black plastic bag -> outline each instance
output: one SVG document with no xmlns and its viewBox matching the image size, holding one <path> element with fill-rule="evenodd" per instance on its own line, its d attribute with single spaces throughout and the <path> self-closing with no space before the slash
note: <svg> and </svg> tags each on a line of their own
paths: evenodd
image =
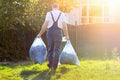
<svg viewBox="0 0 120 80">
<path fill-rule="evenodd" d="M 41 38 L 35 38 L 35 40 L 33 42 L 29 51 L 29 55 L 31 60 L 37 63 L 41 64 L 45 61 L 47 54 L 46 46 Z"/>
<path fill-rule="evenodd" d="M 80 65 L 79 60 L 73 47 L 70 41 L 68 40 L 64 48 L 63 49 L 63 50 L 60 56 L 60 63 L 63 64 L 69 64 L 78 65 L 79 66 Z"/>
</svg>

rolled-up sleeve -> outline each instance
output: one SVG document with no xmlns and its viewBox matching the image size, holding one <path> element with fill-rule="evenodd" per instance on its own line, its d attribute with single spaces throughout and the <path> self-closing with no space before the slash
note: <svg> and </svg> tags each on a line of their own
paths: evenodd
<svg viewBox="0 0 120 80">
<path fill-rule="evenodd" d="M 46 16 L 45 21 L 50 21 L 50 17 L 51 17 L 49 12 L 47 12 Z"/>
<path fill-rule="evenodd" d="M 66 22 L 66 17 L 64 13 L 62 13 L 62 22 Z"/>
</svg>

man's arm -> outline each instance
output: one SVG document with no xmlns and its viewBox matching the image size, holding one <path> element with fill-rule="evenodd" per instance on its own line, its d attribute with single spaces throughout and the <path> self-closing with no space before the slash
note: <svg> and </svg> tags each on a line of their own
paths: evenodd
<svg viewBox="0 0 120 80">
<path fill-rule="evenodd" d="M 67 39 L 69 40 L 69 37 L 67 25 L 65 22 L 62 23 L 63 27 L 63 31 Z"/>
<path fill-rule="evenodd" d="M 37 36 L 37 37 L 41 37 L 42 35 L 45 31 L 48 25 L 49 21 L 45 21 L 44 24 L 43 24 L 41 29 L 38 35 Z"/>
</svg>

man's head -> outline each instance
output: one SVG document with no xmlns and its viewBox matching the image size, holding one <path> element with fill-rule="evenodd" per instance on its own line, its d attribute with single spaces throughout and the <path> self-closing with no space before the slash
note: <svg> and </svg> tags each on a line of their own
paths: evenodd
<svg viewBox="0 0 120 80">
<path fill-rule="evenodd" d="M 56 3 L 55 3 L 52 5 L 52 9 L 59 9 L 59 5 Z"/>
</svg>

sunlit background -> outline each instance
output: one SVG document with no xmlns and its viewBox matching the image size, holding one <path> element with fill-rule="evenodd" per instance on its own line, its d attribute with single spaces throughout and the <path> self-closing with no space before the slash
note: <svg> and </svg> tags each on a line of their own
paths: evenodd
<svg viewBox="0 0 120 80">
<path fill-rule="evenodd" d="M 79 58 L 87 57 L 91 58 L 91 57 L 95 58 L 99 57 L 102 58 L 106 57 L 111 58 L 114 54 L 118 56 L 120 60 L 120 36 L 119 38 L 120 30 L 120 0 L 0 0 L 0 54 L 0 61 L 6 61 L 15 59 L 14 60 L 16 61 L 22 59 L 27 59 L 29 48 L 31 45 L 35 37 L 38 33 L 42 26 L 45 19 L 45 16 L 48 11 L 51 11 L 53 2 L 54 3 L 58 3 L 60 7 L 60 10 L 64 12 L 66 15 L 66 19 L 68 26 L 68 30 L 70 38 L 70 40 Z M 47 44 L 46 39 L 46 33 L 44 34 L 43 35 L 43 39 Z"/>
<path fill-rule="evenodd" d="M 120 7 L 119 9 L 120 5 L 120 0 L 80 0 L 80 5 L 78 6 L 81 6 L 77 9 L 75 9 L 71 10 L 71 13 L 67 15 L 68 19 L 69 20 L 67 20 L 69 24 L 71 24 L 75 25 L 75 24 L 79 25 L 86 24 L 101 23 L 119 23 L 120 21 Z"/>
</svg>

